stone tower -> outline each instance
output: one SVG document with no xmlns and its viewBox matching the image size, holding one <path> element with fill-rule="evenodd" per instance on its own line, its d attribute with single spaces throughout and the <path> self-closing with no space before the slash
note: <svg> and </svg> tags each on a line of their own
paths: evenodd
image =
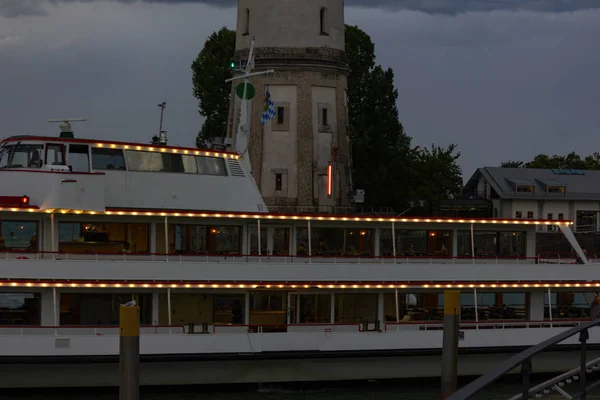
<svg viewBox="0 0 600 400">
<path fill-rule="evenodd" d="M 282 212 L 347 212 L 350 183 L 350 152 L 347 131 L 347 81 L 348 67 L 345 54 L 344 17 L 344 0 L 238 0 L 237 34 L 235 60 L 246 62 L 251 41 L 254 37 L 255 71 L 274 70 L 273 74 L 255 76 L 249 79 L 257 91 L 250 107 L 249 154 L 255 180 L 270 210 Z M 265 95 L 267 84 L 278 115 L 265 125 L 261 125 L 261 116 L 265 106 Z M 229 137 L 235 138 L 240 100 L 235 94 L 236 82 L 232 89 L 233 102 L 230 110 Z"/>
</svg>

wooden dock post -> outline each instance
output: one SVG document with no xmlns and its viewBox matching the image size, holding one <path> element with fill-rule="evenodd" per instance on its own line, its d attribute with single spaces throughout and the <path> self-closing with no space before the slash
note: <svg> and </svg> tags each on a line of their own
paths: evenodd
<svg viewBox="0 0 600 400">
<path fill-rule="evenodd" d="M 460 291 L 444 291 L 444 298 L 443 340 L 442 368 L 441 391 L 441 399 L 443 400 L 447 398 L 455 392 L 457 388 L 457 372 L 459 332 L 460 300 Z"/>
<path fill-rule="evenodd" d="M 119 400 L 139 400 L 139 357 L 140 311 L 138 306 L 126 306 L 120 305 L 120 381 Z"/>
</svg>

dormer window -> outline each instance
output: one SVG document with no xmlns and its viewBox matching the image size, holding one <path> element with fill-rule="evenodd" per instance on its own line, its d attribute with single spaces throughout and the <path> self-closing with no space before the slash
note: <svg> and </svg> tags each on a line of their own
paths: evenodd
<svg viewBox="0 0 600 400">
<path fill-rule="evenodd" d="M 555 193 L 562 194 L 566 193 L 566 187 L 564 186 L 548 186 L 548 193 Z"/>
<path fill-rule="evenodd" d="M 517 185 L 516 188 L 516 192 L 519 193 L 534 193 L 534 186 L 530 185 Z"/>
</svg>

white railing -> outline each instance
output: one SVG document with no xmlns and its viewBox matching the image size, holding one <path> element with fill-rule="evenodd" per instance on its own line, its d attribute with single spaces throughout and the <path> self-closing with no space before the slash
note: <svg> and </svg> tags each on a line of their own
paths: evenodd
<svg viewBox="0 0 600 400">
<path fill-rule="evenodd" d="M 0 335 L 18 335 L 22 336 L 29 335 L 39 335 L 70 336 L 117 336 L 121 333 L 119 326 L 103 326 L 100 325 L 96 326 L 0 326 Z M 186 329 L 182 326 L 140 326 L 140 335 L 181 335 L 186 334 Z"/>
<path fill-rule="evenodd" d="M 204 332 L 199 325 L 195 326 L 193 334 L 200 336 L 204 334 L 216 335 L 227 334 L 251 334 L 288 333 L 348 333 L 381 331 L 388 332 L 423 331 L 435 331 L 443 329 L 443 323 L 439 321 L 415 321 L 411 322 L 386 322 L 377 329 L 375 324 L 371 322 L 365 328 L 364 324 L 356 323 L 329 324 L 323 323 L 287 324 L 209 324 Z M 74 337 L 85 336 L 119 336 L 119 326 L 0 326 L 0 336 L 70 336 Z M 460 323 L 460 328 L 465 330 L 482 329 L 502 330 L 507 329 L 535 329 L 572 327 L 588 320 L 582 319 L 566 319 L 564 320 L 546 320 L 540 321 L 518 320 L 487 320 L 478 322 L 468 321 Z M 188 325 L 178 325 L 174 326 L 140 326 L 140 336 L 155 335 L 190 335 Z"/>
<path fill-rule="evenodd" d="M 431 265 L 450 264 L 460 265 L 473 264 L 535 264 L 539 257 L 503 256 L 461 257 L 437 256 L 381 256 L 377 257 L 369 256 L 323 256 L 319 255 L 307 256 L 251 255 L 227 254 L 140 254 L 118 253 L 114 254 L 92 253 L 31 252 L 0 251 L 0 261 L 13 260 L 25 262 L 40 261 L 55 261 L 59 262 L 74 261 L 144 262 L 195 263 L 237 263 L 318 264 L 427 264 Z"/>
</svg>

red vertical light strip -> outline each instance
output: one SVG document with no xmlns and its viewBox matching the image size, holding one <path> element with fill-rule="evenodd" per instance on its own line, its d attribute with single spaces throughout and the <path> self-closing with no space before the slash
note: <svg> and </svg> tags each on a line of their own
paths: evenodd
<svg viewBox="0 0 600 400">
<path fill-rule="evenodd" d="M 328 165 L 327 188 L 327 195 L 328 197 L 332 197 L 332 179 L 333 181 L 332 172 L 332 165 L 330 162 Z"/>
</svg>

